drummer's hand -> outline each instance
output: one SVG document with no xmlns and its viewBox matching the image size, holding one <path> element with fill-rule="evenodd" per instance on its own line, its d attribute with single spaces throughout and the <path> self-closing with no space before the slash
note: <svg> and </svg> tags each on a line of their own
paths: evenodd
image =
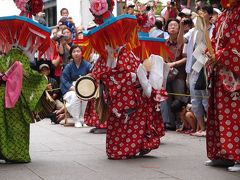
<svg viewBox="0 0 240 180">
<path fill-rule="evenodd" d="M 75 88 L 73 86 L 68 90 L 71 91 L 75 91 Z"/>
<path fill-rule="evenodd" d="M 91 76 L 92 78 L 92 73 L 89 73 L 85 76 Z"/>
<path fill-rule="evenodd" d="M 52 88 L 52 84 L 50 82 L 47 86 L 46 90 L 51 90 Z"/>
</svg>

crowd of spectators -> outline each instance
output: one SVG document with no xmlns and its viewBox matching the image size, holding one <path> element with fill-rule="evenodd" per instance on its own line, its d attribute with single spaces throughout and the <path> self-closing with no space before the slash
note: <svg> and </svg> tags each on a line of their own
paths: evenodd
<svg viewBox="0 0 240 180">
<path fill-rule="evenodd" d="M 199 90 L 193 89 L 199 73 L 195 74 L 191 70 L 193 63 L 189 66 L 189 61 L 197 61 L 191 54 L 196 48 L 199 43 L 198 41 L 192 32 L 197 28 L 197 18 L 200 14 L 205 20 L 210 36 L 217 17 L 221 12 L 219 8 L 218 2 L 212 1 L 212 4 L 208 4 L 204 1 L 196 0 L 193 7 L 188 1 L 168 1 L 166 7 L 162 6 L 159 12 L 160 1 L 151 1 L 146 4 L 142 4 L 137 1 L 128 1 L 122 8 L 122 13 L 125 13 L 135 15 L 139 13 L 151 11 L 154 15 L 155 21 L 155 25 L 151 26 L 148 31 L 150 37 L 157 38 L 162 38 L 166 40 L 166 44 L 170 51 L 174 57 L 173 59 L 164 59 L 171 69 L 166 89 L 169 94 L 169 98 L 165 101 L 161 103 L 161 110 L 166 129 L 172 130 L 176 130 L 179 132 L 191 132 L 192 135 L 205 136 L 205 124 L 207 113 L 206 111 L 207 107 L 207 90 Z M 76 27 L 74 21 L 71 17 L 67 8 L 62 8 L 60 12 L 61 17 L 56 26 L 52 27 L 52 33 L 51 37 L 55 41 L 58 52 L 58 57 L 50 62 L 53 64 L 47 66 L 53 67 L 53 76 L 58 84 L 59 87 L 63 87 L 62 82 L 63 84 L 62 72 L 66 72 L 65 67 L 74 60 L 71 57 L 70 50 L 73 45 L 74 39 L 83 39 L 83 31 L 85 30 L 82 26 Z M 54 122 L 58 123 L 67 116 L 63 114 L 64 110 L 56 111 L 57 113 Z M 38 18 L 39 23 L 45 22 L 41 13 L 39 13 Z M 62 89 L 62 94 L 58 96 L 58 100 L 63 100 L 62 95 L 66 94 Z M 190 46 L 192 46 L 192 52 L 189 52 Z M 39 65 L 39 71 L 43 71 Z M 191 41 L 195 38 L 194 43 Z M 51 89 L 52 85 L 48 88 Z"/>
</svg>

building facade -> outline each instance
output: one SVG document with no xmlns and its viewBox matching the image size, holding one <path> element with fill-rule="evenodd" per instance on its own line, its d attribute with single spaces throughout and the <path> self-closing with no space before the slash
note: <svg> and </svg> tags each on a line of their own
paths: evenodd
<svg viewBox="0 0 240 180">
<path fill-rule="evenodd" d="M 90 5 L 90 1 L 88 0 L 43 0 L 44 4 L 44 9 L 46 22 L 49 27 L 57 25 L 57 23 L 61 17 L 60 15 L 60 11 L 62 8 L 66 8 L 69 10 L 69 14 L 73 19 L 76 25 L 77 26 L 82 25 L 86 28 L 89 22 L 93 20 L 93 17 L 89 10 Z M 115 0 L 115 4 L 117 4 L 117 5 L 113 11 L 113 14 L 116 15 L 120 13 L 120 8 L 119 1 Z"/>
</svg>

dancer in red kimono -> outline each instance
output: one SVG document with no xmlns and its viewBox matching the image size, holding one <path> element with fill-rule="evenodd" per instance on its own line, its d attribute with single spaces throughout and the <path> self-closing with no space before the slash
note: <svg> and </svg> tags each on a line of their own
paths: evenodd
<svg viewBox="0 0 240 180">
<path fill-rule="evenodd" d="M 138 154 L 143 155 L 160 146 L 160 139 L 164 134 L 164 128 L 161 116 L 161 112 L 155 110 L 155 104 L 153 99 L 154 95 L 150 99 L 142 95 L 142 90 L 139 86 L 139 82 L 137 81 L 135 73 L 140 63 L 140 60 L 134 56 L 135 55 L 124 47 L 118 52 L 118 57 L 116 60 L 116 66 L 111 68 L 106 65 L 107 63 L 105 59 L 100 58 L 95 65 L 98 71 L 93 72 L 93 77 L 96 79 L 101 79 L 108 91 L 108 96 L 110 116 L 107 121 L 107 134 L 106 141 L 107 143 L 106 148 L 109 159 L 125 159 L 133 157 Z M 156 94 L 158 93 L 151 93 Z"/>
<path fill-rule="evenodd" d="M 100 55 L 100 57 L 96 63 L 92 75 L 98 82 L 100 79 L 104 86 L 105 90 L 104 96 L 107 101 L 109 110 L 109 117 L 107 118 L 106 151 L 109 159 L 124 159 L 131 158 L 137 155 L 143 155 L 160 146 L 160 137 L 164 135 L 164 129 L 160 111 L 156 111 L 155 104 L 150 103 L 153 97 L 144 96 L 136 74 L 137 73 L 137 69 L 141 62 L 139 58 L 136 58 L 130 49 L 135 47 L 139 44 L 137 37 L 137 24 L 136 17 L 129 15 L 124 15 L 114 18 L 107 12 L 103 16 L 103 18 L 110 18 L 104 20 L 104 23 L 88 32 L 86 35 L 89 39 L 90 44 Z M 102 20 L 104 19 L 99 19 L 99 11 L 94 9 L 94 3 L 103 3 L 105 2 L 93 1 L 90 10 L 98 21 Z M 108 5 L 111 4 L 112 0 L 108 0 Z M 101 14 L 107 10 L 103 9 L 101 13 Z M 106 7 L 105 5 L 100 6 L 102 7 Z"/>
<path fill-rule="evenodd" d="M 100 122 L 99 117 L 95 109 L 96 98 L 88 101 L 86 109 L 84 115 L 84 123 L 89 126 L 92 127 L 94 127 L 88 132 L 92 133 L 97 134 L 102 134 L 106 133 L 107 122 Z M 105 72 L 107 68 L 106 66 L 104 67 L 100 67 L 95 64 L 94 64 L 92 69 L 92 73 L 95 74 L 100 74 L 101 72 Z M 98 83 L 95 84 L 99 84 L 99 81 Z"/>
<path fill-rule="evenodd" d="M 225 10 L 218 19 L 216 23 L 216 27 L 213 33 L 212 43 L 215 51 L 213 55 L 209 55 L 211 63 L 215 64 L 211 66 L 211 82 L 209 104 L 207 124 L 207 154 L 210 161 L 206 161 L 206 165 L 224 165 L 228 166 L 235 165 L 227 169 L 230 171 L 240 171 L 240 113 L 239 109 L 240 105 L 240 41 L 240 0 L 222 0 L 221 2 Z"/>
</svg>

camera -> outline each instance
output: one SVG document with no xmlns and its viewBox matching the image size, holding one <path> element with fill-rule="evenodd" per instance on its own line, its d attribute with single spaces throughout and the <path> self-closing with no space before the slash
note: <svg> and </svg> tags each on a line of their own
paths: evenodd
<svg viewBox="0 0 240 180">
<path fill-rule="evenodd" d="M 59 40 L 66 39 L 69 37 L 62 35 L 58 38 Z"/>
<path fill-rule="evenodd" d="M 183 22 L 184 25 L 193 25 L 193 21 L 190 19 L 185 19 Z"/>
<path fill-rule="evenodd" d="M 175 6 L 175 0 L 171 0 L 170 4 L 171 6 Z"/>
<path fill-rule="evenodd" d="M 147 6 L 146 9 L 146 11 L 150 11 L 151 10 L 151 6 Z"/>
<path fill-rule="evenodd" d="M 55 41 L 61 41 L 63 39 L 67 39 L 69 37 L 62 35 L 58 36 L 60 37 L 54 36 L 52 39 Z"/>
</svg>

